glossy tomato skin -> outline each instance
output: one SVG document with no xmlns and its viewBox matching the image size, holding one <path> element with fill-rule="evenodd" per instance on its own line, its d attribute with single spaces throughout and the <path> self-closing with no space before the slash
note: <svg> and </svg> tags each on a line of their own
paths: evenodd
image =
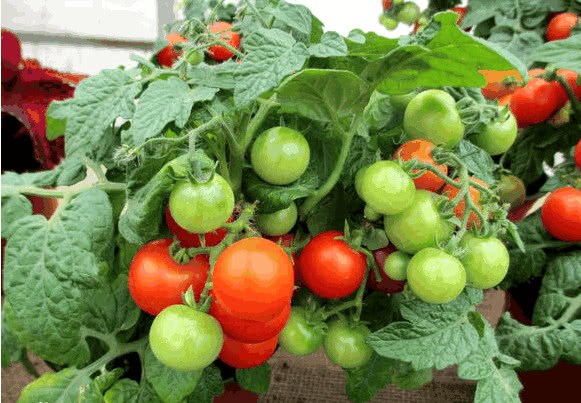
<svg viewBox="0 0 581 403">
<path fill-rule="evenodd" d="M 466 284 L 466 273 L 464 268 L 459 260 L 443 251 L 435 248 L 425 248 L 413 256 L 408 265 L 407 274 L 408 283 L 413 292 L 421 299 L 426 302 L 436 304 L 441 304 L 450 302 L 456 298 L 462 291 Z"/>
<path fill-rule="evenodd" d="M 411 178 L 396 162 L 390 161 L 378 161 L 365 169 L 361 182 L 359 186 L 360 192 L 360 196 L 372 209 L 381 214 L 397 214 L 406 208 L 411 202 L 415 189 L 415 185 Z"/>
<path fill-rule="evenodd" d="M 580 139 L 576 146 L 574 152 L 574 158 L 576 165 L 578 169 L 581 169 L 581 141 Z"/>
<path fill-rule="evenodd" d="M 227 181 L 218 174 L 214 174 L 211 180 L 205 183 L 193 183 L 186 181 L 181 181 L 175 184 L 170 194 L 169 203 L 169 207 L 171 215 L 177 224 L 181 227 L 191 232 L 198 233 L 206 233 L 214 231 L 221 227 L 229 219 L 233 212 L 234 208 L 234 195 L 232 189 Z"/>
<path fill-rule="evenodd" d="M 526 188 L 524 182 L 519 178 L 513 175 L 503 175 L 499 181 L 498 190 L 500 201 L 504 203 L 509 203 L 512 209 L 520 205 L 525 201 L 526 195 Z"/>
<path fill-rule="evenodd" d="M 460 116 L 456 108 L 456 103 L 453 97 L 444 91 L 432 89 L 424 91 L 415 96 L 410 102 L 407 107 L 404 114 L 404 130 L 407 136 L 412 139 L 425 139 L 437 145 L 442 145 L 448 148 L 452 148 L 457 145 L 464 136 L 464 126 Z"/>
<path fill-rule="evenodd" d="M 572 29 L 579 23 L 579 18 L 577 14 L 571 13 L 560 13 L 553 17 L 549 23 L 547 27 L 546 34 L 547 41 L 552 41 L 565 39 L 571 36 Z"/>
<path fill-rule="evenodd" d="M 354 368 L 359 367 L 367 363 L 371 357 L 373 352 L 371 348 L 365 341 L 366 336 L 370 334 L 370 330 L 363 324 L 350 324 L 342 320 L 338 319 L 331 322 L 328 327 L 324 342 L 324 348 L 326 354 L 332 362 L 343 368 Z"/>
<path fill-rule="evenodd" d="M 452 201 L 458 194 L 460 189 L 448 184 L 442 189 L 442 194 L 447 196 Z M 469 193 L 470 197 L 476 206 L 480 208 L 480 191 L 470 185 L 468 194 Z M 462 220 L 466 207 L 465 201 L 463 199 L 455 206 L 453 210 L 458 219 Z M 478 227 L 481 225 L 478 216 L 473 212 L 471 212 L 468 221 L 468 225 L 469 229 L 475 223 Z M 470 179 L 476 182 L 485 187 L 488 187 L 488 185 L 482 181 L 476 178 L 470 177 Z M 460 180 L 456 179 L 455 181 L 457 182 Z"/>
<path fill-rule="evenodd" d="M 149 335 L 149 345 L 156 358 L 165 365 L 171 368 L 183 371 L 201 370 L 211 364 L 218 356 L 222 348 L 224 338 L 220 325 L 212 316 L 193 309 L 185 305 L 172 305 L 161 312 L 155 319 L 152 324 Z"/>
<path fill-rule="evenodd" d="M 352 249 L 348 244 L 335 238 L 345 236 L 341 231 L 328 231 L 320 234 L 311 239 L 299 256 L 297 263 L 304 283 L 314 293 L 322 297 L 332 299 L 340 298 L 350 295 L 358 288 L 362 281 L 366 270 L 366 260 L 365 255 Z"/>
<path fill-rule="evenodd" d="M 397 251 L 388 256 L 384 265 L 383 270 L 388 276 L 394 279 L 401 281 L 406 280 L 407 276 L 407 267 L 410 260 L 410 256 L 401 251 Z"/>
<path fill-rule="evenodd" d="M 252 368 L 260 365 L 267 361 L 272 355 L 277 347 L 278 339 L 278 335 L 265 341 L 257 343 L 243 343 L 225 335 L 223 347 L 219 355 L 220 360 L 232 367 L 239 369 Z"/>
<path fill-rule="evenodd" d="M 415 194 L 412 204 L 404 211 L 396 215 L 386 216 L 384 219 L 384 226 L 388 237 L 398 250 L 411 254 L 415 253 L 426 247 L 435 247 L 440 243 L 445 242 L 449 239 L 453 231 L 453 225 L 443 219 L 441 214 L 438 210 L 436 202 L 437 195 L 431 192 L 423 190 L 418 190 Z"/>
<path fill-rule="evenodd" d="M 561 105 L 562 100 L 556 87 L 541 78 L 531 78 L 525 86 L 514 91 L 510 100 L 510 108 L 516 119 L 519 127 L 526 127 L 531 125 L 540 123 L 548 119 Z"/>
<path fill-rule="evenodd" d="M 271 213 L 255 215 L 256 224 L 258 229 L 263 235 L 274 236 L 284 235 L 290 231 L 296 224 L 298 217 L 298 211 L 295 202 L 291 202 L 290 206 L 284 209 Z"/>
<path fill-rule="evenodd" d="M 432 156 L 432 151 L 436 148 L 434 144 L 426 140 L 417 139 L 408 141 L 401 145 L 396 151 L 393 158 L 395 161 L 399 158 L 404 161 L 415 159 L 419 161 L 433 165 L 440 172 L 444 175 L 447 175 L 448 171 L 448 167 L 445 165 L 440 165 L 436 164 Z M 416 189 L 423 189 L 435 192 L 439 190 L 444 185 L 444 181 L 432 172 L 427 171 L 420 176 L 420 177 L 413 179 Z"/>
<path fill-rule="evenodd" d="M 501 116 L 498 120 L 490 122 L 485 125 L 483 129 L 470 138 L 471 142 L 480 147 L 493 156 L 505 153 L 512 145 L 516 139 L 518 131 L 518 127 L 516 119 L 512 113 L 509 110 L 506 116 Z"/>
<path fill-rule="evenodd" d="M 165 213 L 165 218 L 166 224 L 171 233 L 173 233 L 180 242 L 180 247 L 185 248 L 200 247 L 201 243 L 200 234 L 190 232 L 178 225 L 172 217 L 168 206 Z M 217 230 L 204 234 L 205 244 L 207 247 L 216 246 L 223 240 L 228 233 L 227 229 L 219 228 Z M 233 221 L 231 216 L 228 221 L 229 222 Z"/>
<path fill-rule="evenodd" d="M 297 131 L 287 127 L 275 127 L 267 130 L 260 134 L 256 139 L 251 149 L 251 162 L 253 169 L 260 178 L 269 183 L 276 185 L 284 185 L 289 184 L 297 180 L 306 170 L 308 166 L 310 158 L 310 148 L 308 143 L 302 134 Z"/>
<path fill-rule="evenodd" d="M 236 32 L 232 31 L 232 24 L 227 22 L 219 21 L 210 24 L 209 31 L 214 34 L 220 34 L 220 40 L 226 43 L 236 49 L 240 49 L 240 35 Z M 215 45 L 208 48 L 208 53 L 211 58 L 217 61 L 222 61 L 227 60 L 233 57 L 234 53 L 226 47 L 219 45 Z"/>
<path fill-rule="evenodd" d="M 386 247 L 373 251 L 374 260 L 379 268 L 380 269 L 381 281 L 377 282 L 375 278 L 375 274 L 371 271 L 368 277 L 367 284 L 368 288 L 377 292 L 388 294 L 401 293 L 404 289 L 405 285 L 405 281 L 397 281 L 389 277 L 384 270 L 382 270 L 389 255 L 398 250 L 391 244 Z"/>
<path fill-rule="evenodd" d="M 516 82 L 522 82 L 522 77 L 517 70 L 500 71 L 488 70 L 480 70 L 479 72 L 486 78 L 487 82 L 486 87 L 482 88 L 482 93 L 485 98 L 490 99 L 499 99 L 505 96 L 513 93 L 516 88 Z M 510 78 L 512 78 L 515 82 L 515 84 L 505 84 L 505 80 Z"/>
<path fill-rule="evenodd" d="M 140 308 L 151 315 L 156 315 L 168 306 L 181 303 L 182 299 L 182 293 L 187 291 L 191 285 L 196 299 L 200 296 L 205 284 L 210 266 L 207 255 L 198 255 L 188 263 L 184 265 L 174 261 L 169 251 L 172 239 L 163 239 L 148 243 L 139 250 L 130 264 L 128 278 L 128 285 L 131 296 Z"/>
<path fill-rule="evenodd" d="M 486 289 L 494 287 L 502 281 L 508 272 L 509 264 L 509 254 L 507 249 L 503 243 L 496 238 L 482 238 L 467 234 L 462 239 L 460 246 L 466 251 L 460 260 L 466 272 L 467 284 L 472 287 L 482 289 Z"/>
<path fill-rule="evenodd" d="M 293 234 L 284 234 L 277 236 L 266 236 L 266 238 L 282 246 L 283 247 L 288 248 L 292 247 L 294 242 L 294 238 L 295 238 Z M 293 262 L 295 285 L 299 286 L 302 285 L 302 281 L 300 277 L 300 272 L 296 264 L 297 260 L 297 255 L 294 251 L 291 254 L 292 263 Z"/>
<path fill-rule="evenodd" d="M 544 226 L 549 233 L 554 237 L 563 241 L 574 242 L 581 242 L 581 190 L 570 187 L 565 187 L 556 190 L 547 198 L 541 210 L 541 218 Z"/>
<path fill-rule="evenodd" d="M 256 321 L 241 319 L 231 314 L 215 296 L 213 296 L 209 313 L 218 320 L 225 334 L 239 341 L 247 343 L 258 343 L 272 338 L 279 334 L 287 322 L 291 313 L 290 304 L 285 305 L 282 311 L 271 319 L 266 321 Z"/>
<path fill-rule="evenodd" d="M 575 95 L 578 100 L 581 100 L 581 85 L 577 85 L 578 74 L 574 71 L 562 69 L 558 69 L 557 73 L 565 78 Z M 560 98 L 560 107 L 564 106 L 569 99 L 569 97 L 566 91 L 563 86 L 558 83 L 555 83 L 558 89 L 558 93 Z"/>
<path fill-rule="evenodd" d="M 279 314 L 290 301 L 293 292 L 294 284 L 293 265 L 291 260 L 280 246 L 269 240 L 262 238 L 245 238 L 231 245 L 222 252 L 215 263 L 212 280 L 214 294 L 233 315 L 242 319 L 267 321 Z"/>
<path fill-rule="evenodd" d="M 176 33 L 170 33 L 166 35 L 166 39 L 169 43 L 169 45 L 165 47 L 157 54 L 157 58 L 158 62 L 161 66 L 168 67 L 172 67 L 173 63 L 179 58 L 182 52 L 174 49 L 174 45 L 178 43 L 186 42 L 188 40 L 186 38 Z"/>
<path fill-rule="evenodd" d="M 279 341 L 280 346 L 286 351 L 294 355 L 307 355 L 313 353 L 322 346 L 324 338 L 324 328 L 322 323 L 313 323 L 308 320 L 305 308 L 301 307 L 293 307 L 290 317 L 286 325 L 280 334 Z"/>
</svg>

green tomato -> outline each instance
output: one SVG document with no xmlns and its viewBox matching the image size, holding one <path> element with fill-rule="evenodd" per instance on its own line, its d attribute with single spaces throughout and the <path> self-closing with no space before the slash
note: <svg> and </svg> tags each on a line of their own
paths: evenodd
<svg viewBox="0 0 581 403">
<path fill-rule="evenodd" d="M 415 22 L 418 18 L 420 14 L 420 10 L 416 3 L 412 2 L 407 2 L 402 5 L 401 9 L 397 12 L 397 19 L 401 22 L 409 25 Z"/>
<path fill-rule="evenodd" d="M 410 205 L 413 200 L 415 189 L 413 181 L 410 177 L 396 162 L 390 161 L 378 161 L 368 167 L 365 172 L 360 186 L 361 196 L 364 201 L 374 210 L 379 213 L 386 215 L 399 213 Z"/>
<path fill-rule="evenodd" d="M 466 284 L 466 271 L 459 260 L 453 256 L 441 250 L 431 247 L 422 250 L 413 256 L 408 265 L 407 272 L 407 280 L 409 285 L 412 290 L 419 298 L 428 303 L 439 304 L 447 303 L 455 299 L 462 291 Z"/>
<path fill-rule="evenodd" d="M 415 96 L 410 102 L 404 113 L 404 130 L 408 137 L 412 139 L 426 139 L 436 144 L 452 148 L 458 144 L 464 136 L 464 126 L 457 110 L 454 98 L 444 91 L 432 89 L 424 91 Z"/>
<path fill-rule="evenodd" d="M 364 215 L 366 219 L 373 222 L 377 221 L 381 218 L 381 214 L 375 211 L 374 209 L 367 205 L 364 209 Z"/>
<path fill-rule="evenodd" d="M 367 166 L 360 168 L 356 173 L 354 181 L 354 186 L 356 191 L 360 198 L 362 198 L 361 193 L 361 189 L 366 170 L 367 170 L 368 166 Z"/>
<path fill-rule="evenodd" d="M 359 367 L 367 363 L 371 357 L 373 351 L 369 345 L 365 341 L 366 336 L 370 334 L 370 330 L 364 324 L 350 324 L 343 320 L 338 319 L 329 324 L 324 343 L 325 352 L 331 361 L 343 368 L 354 368 Z"/>
<path fill-rule="evenodd" d="M 313 353 L 322 346 L 324 338 L 324 323 L 310 322 L 307 318 L 305 309 L 302 307 L 293 307 L 291 313 L 290 317 L 284 328 L 279 335 L 279 345 L 286 351 L 294 355 L 307 355 Z"/>
<path fill-rule="evenodd" d="M 512 145 L 516 140 L 518 129 L 517 122 L 513 114 L 508 110 L 508 116 L 504 119 L 499 120 L 488 123 L 481 131 L 470 138 L 470 141 L 483 149 L 491 155 L 497 155 L 505 153 Z"/>
<path fill-rule="evenodd" d="M 460 258 L 466 272 L 468 285 L 475 288 L 485 289 L 494 287 L 502 281 L 508 272 L 509 264 L 509 254 L 504 244 L 496 238 L 479 238 L 467 233 L 462 239 L 460 246 L 465 249 L 465 254 Z"/>
<path fill-rule="evenodd" d="M 398 21 L 394 19 L 382 14 L 379 19 L 379 21 L 386 29 L 391 31 L 396 29 L 398 25 Z"/>
<path fill-rule="evenodd" d="M 397 249 L 406 253 L 413 254 L 427 247 L 436 247 L 440 243 L 445 242 L 449 239 L 453 232 L 454 228 L 453 224 L 445 220 L 438 209 L 436 202 L 437 195 L 431 192 L 424 190 L 417 190 L 410 205 L 404 210 L 398 214 L 384 217 L 384 228 L 389 239 Z"/>
<path fill-rule="evenodd" d="M 197 65 L 201 63 L 204 59 L 204 53 L 200 50 L 195 50 L 197 51 L 192 51 L 188 54 L 187 59 L 188 63 L 192 65 Z"/>
<path fill-rule="evenodd" d="M 219 228 L 229 219 L 233 212 L 235 201 L 232 189 L 227 181 L 218 174 L 214 174 L 211 180 L 205 183 L 194 183 L 183 181 L 176 183 L 171 192 L 169 200 L 169 207 L 171 215 L 179 226 L 191 232 L 198 233 L 206 233 L 211 232 Z"/>
<path fill-rule="evenodd" d="M 262 234 L 270 236 L 276 236 L 286 234 L 296 225 L 298 214 L 296 203 L 292 202 L 289 207 L 269 214 L 258 214 L 255 218 L 257 227 Z"/>
<path fill-rule="evenodd" d="M 201 370 L 208 366 L 218 357 L 223 345 L 223 334 L 220 324 L 211 316 L 184 305 L 171 305 L 158 314 L 152 323 L 149 335 L 149 342 L 151 350 L 158 360 L 168 367 L 183 371 Z"/>
<path fill-rule="evenodd" d="M 388 256 L 384 263 L 384 271 L 391 279 L 399 281 L 404 281 L 407 277 L 407 267 L 410 260 L 410 256 L 403 252 L 399 251 L 395 251 Z"/>
<path fill-rule="evenodd" d="M 265 131 L 258 136 L 253 145 L 251 151 L 251 163 L 254 170 L 262 180 L 275 185 L 285 185 L 296 181 L 306 170 L 308 166 L 310 158 L 310 149 L 307 141 L 302 134 L 292 129 L 285 127 L 275 127 Z"/>
<path fill-rule="evenodd" d="M 525 201 L 526 195 L 526 188 L 524 182 L 519 178 L 513 175 L 506 175 L 501 177 L 498 187 L 498 191 L 501 202 L 510 204 L 512 208 L 516 207 L 520 205 Z"/>
</svg>

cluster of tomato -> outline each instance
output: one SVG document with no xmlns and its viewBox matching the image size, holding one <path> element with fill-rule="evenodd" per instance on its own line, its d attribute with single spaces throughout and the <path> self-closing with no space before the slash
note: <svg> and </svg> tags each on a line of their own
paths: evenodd
<svg viewBox="0 0 581 403">
<path fill-rule="evenodd" d="M 400 22 L 407 25 L 417 24 L 419 19 L 424 17 L 420 17 L 420 10 L 416 3 L 411 1 L 397 0 L 382 0 L 383 12 L 380 17 L 379 21 L 386 29 L 393 30 L 397 28 Z"/>
</svg>

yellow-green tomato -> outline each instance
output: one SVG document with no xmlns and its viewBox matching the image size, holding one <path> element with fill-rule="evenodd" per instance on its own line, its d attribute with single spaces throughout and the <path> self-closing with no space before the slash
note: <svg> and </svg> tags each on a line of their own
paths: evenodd
<svg viewBox="0 0 581 403">
<path fill-rule="evenodd" d="M 407 277 L 407 267 L 410 260 L 410 256 L 403 252 L 399 251 L 395 251 L 388 256 L 384 263 L 384 271 L 391 279 L 401 281 L 405 280 Z"/>
<path fill-rule="evenodd" d="M 434 248 L 425 248 L 413 256 L 408 265 L 407 272 L 407 278 L 408 284 L 414 293 L 422 300 L 429 303 L 438 304 L 442 304 L 450 302 L 456 298 L 462 291 L 466 284 L 466 272 L 461 262 L 453 256 L 441 250 Z"/>
<path fill-rule="evenodd" d="M 415 190 L 415 186 L 411 178 L 396 162 L 390 161 L 378 161 L 368 167 L 365 171 L 361 182 L 360 189 L 362 199 L 374 210 L 379 213 L 385 215 L 396 214 L 404 210 L 412 203 Z"/>
<path fill-rule="evenodd" d="M 460 259 L 466 271 L 468 285 L 475 288 L 485 289 L 493 287 L 499 284 L 507 274 L 509 266 L 509 254 L 507 249 L 503 243 L 496 238 L 479 238 L 467 233 L 462 239 L 460 246 L 465 249 L 465 253 Z"/>
<path fill-rule="evenodd" d="M 290 206 L 284 209 L 268 214 L 260 214 L 256 215 L 256 224 L 260 232 L 265 235 L 274 236 L 282 235 L 288 233 L 293 228 L 297 221 L 298 213 L 296 204 L 293 201 Z"/>
<path fill-rule="evenodd" d="M 435 144 L 444 146 L 448 148 L 453 148 L 461 141 L 464 136 L 464 127 L 453 97 L 444 91 L 433 89 L 424 91 L 415 96 L 409 103 L 404 114 L 404 130 L 407 136 L 412 139 L 423 139 L 428 140 Z"/>
<path fill-rule="evenodd" d="M 216 360 L 223 346 L 223 332 L 220 325 L 216 319 L 209 315 L 184 305 L 172 305 L 160 312 L 154 320 L 150 329 L 149 338 L 150 348 L 158 360 L 168 367 L 183 371 L 202 370 Z"/>
<path fill-rule="evenodd" d="M 324 342 L 324 348 L 326 354 L 332 362 L 343 368 L 355 368 L 366 364 L 372 356 L 372 350 L 365 340 L 366 336 L 370 334 L 370 330 L 363 324 L 352 324 L 340 319 L 330 322 Z"/>
<path fill-rule="evenodd" d="M 320 322 L 316 322 L 308 320 L 305 308 L 301 307 L 292 307 L 290 318 L 281 332 L 279 336 L 279 344 L 284 350 L 294 355 L 307 355 L 312 353 L 319 349 L 323 344 L 324 338 L 324 324 Z"/>
<path fill-rule="evenodd" d="M 485 125 L 483 129 L 470 138 L 471 142 L 480 147 L 493 156 L 505 153 L 512 145 L 516 140 L 518 129 L 517 122 L 513 114 L 509 110 L 506 116 Z"/>
<path fill-rule="evenodd" d="M 258 176 L 266 182 L 276 185 L 285 185 L 294 182 L 304 173 L 308 166 L 310 158 L 310 147 L 303 135 L 295 130 L 285 127 L 274 127 L 263 132 L 256 139 L 251 150 L 251 163 L 254 170 Z"/>
</svg>

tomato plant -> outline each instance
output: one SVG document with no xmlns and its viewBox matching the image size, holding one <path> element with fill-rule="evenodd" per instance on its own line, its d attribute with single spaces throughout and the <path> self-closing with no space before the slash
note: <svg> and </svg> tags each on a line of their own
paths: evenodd
<svg viewBox="0 0 581 403">
<path fill-rule="evenodd" d="M 517 70 L 502 71 L 486 70 L 481 70 L 480 73 L 485 77 L 487 82 L 486 87 L 482 88 L 482 93 L 485 98 L 490 99 L 499 99 L 513 93 L 516 88 L 516 84 L 522 82 L 522 78 L 520 74 Z"/>
<path fill-rule="evenodd" d="M 523 181 L 517 177 L 513 175 L 505 175 L 500 178 L 498 186 L 499 196 L 501 201 L 505 203 L 509 203 L 513 208 L 518 206 L 522 204 L 525 200 L 526 196 L 526 189 L 525 185 Z"/>
<path fill-rule="evenodd" d="M 298 215 L 296 204 L 293 202 L 287 208 L 271 213 L 261 214 L 256 216 L 256 224 L 260 232 L 265 235 L 272 236 L 279 236 L 288 233 L 295 225 L 297 221 Z"/>
<path fill-rule="evenodd" d="M 240 35 L 232 30 L 232 24 L 222 21 L 213 22 L 209 27 L 209 32 L 212 34 L 218 34 L 219 41 L 223 42 L 224 44 L 213 45 L 208 48 L 208 53 L 212 59 L 219 61 L 228 60 L 234 56 L 232 49 L 238 50 L 240 46 Z"/>
<path fill-rule="evenodd" d="M 328 325 L 328 329 L 324 341 L 324 348 L 326 354 L 332 362 L 344 368 L 353 368 L 361 366 L 368 362 L 371 357 L 373 350 L 369 347 L 365 341 L 365 337 L 371 332 L 364 324 L 352 325 L 342 320 L 335 320 Z"/>
<path fill-rule="evenodd" d="M 396 151 L 394 155 L 394 160 L 399 158 L 404 161 L 408 161 L 414 159 L 434 165 L 443 175 L 447 175 L 448 171 L 448 167 L 446 165 L 436 164 L 432 156 L 432 152 L 436 146 L 432 143 L 425 140 L 411 140 L 401 145 Z M 444 180 L 434 174 L 434 173 L 427 171 L 420 176 L 413 179 L 416 188 L 428 190 L 435 192 L 439 190 L 444 184 Z"/>
<path fill-rule="evenodd" d="M 400 251 L 395 251 L 388 256 L 385 262 L 383 267 L 383 271 L 391 278 L 398 281 L 404 281 L 407 277 L 407 267 L 410 260 L 410 256 Z"/>
<path fill-rule="evenodd" d="M 351 294 L 357 289 L 363 280 L 366 268 L 366 260 L 364 255 L 354 250 L 344 241 L 336 238 L 343 237 L 343 233 L 336 231 L 327 231 L 311 239 L 299 256 L 297 262 L 301 275 L 302 280 L 306 286 L 316 294 L 325 298 L 341 298 Z"/>
<path fill-rule="evenodd" d="M 186 42 L 188 39 L 182 36 L 177 33 L 168 33 L 165 38 L 169 44 L 165 47 L 157 54 L 157 58 L 158 62 L 161 66 L 168 67 L 172 67 L 173 63 L 180 57 L 182 52 L 175 49 L 174 46 L 179 43 Z"/>
<path fill-rule="evenodd" d="M 171 238 L 151 242 L 142 247 L 135 255 L 129 268 L 128 285 L 132 298 L 139 307 L 149 314 L 156 315 L 164 309 L 171 305 L 179 304 L 182 299 L 182 294 L 191 286 L 197 299 L 199 297 L 204 287 L 210 266 L 207 255 L 197 255 L 186 264 L 182 264 L 174 260 L 170 253 Z"/>
<path fill-rule="evenodd" d="M 166 308 L 156 317 L 151 326 L 149 337 L 149 345 L 155 357 L 168 367 L 183 371 L 191 371 L 204 369 L 216 359 L 222 348 L 224 337 L 219 324 L 214 318 L 207 314 L 195 310 L 185 305 L 173 305 Z"/>
<path fill-rule="evenodd" d="M 471 141 L 491 155 L 499 155 L 505 153 L 512 145 L 516 139 L 518 129 L 516 120 L 513 114 L 509 111 L 504 115 L 501 110 L 500 114 L 500 118 L 485 125 L 483 129 L 471 137 Z"/>
<path fill-rule="evenodd" d="M 571 36 L 571 30 L 579 23 L 579 18 L 577 14 L 571 13 L 560 13 L 553 17 L 549 23 L 547 27 L 546 33 L 546 37 L 548 41 L 552 41 L 565 39 Z"/>
<path fill-rule="evenodd" d="M 323 345 L 324 335 L 324 327 L 322 323 L 309 318 L 305 308 L 301 307 L 293 307 L 290 317 L 284 328 L 280 334 L 279 341 L 280 346 L 286 351 L 294 355 L 307 355 L 313 353 Z"/>
<path fill-rule="evenodd" d="M 468 194 L 473 204 L 480 210 L 480 204 L 481 192 L 475 187 L 471 185 L 468 190 Z M 457 197 L 460 192 L 460 189 L 450 184 L 448 184 L 442 189 L 442 193 L 452 200 Z M 466 208 L 466 200 L 462 200 L 453 208 L 454 212 L 459 219 L 463 218 Z M 479 226 L 480 219 L 474 211 L 470 213 L 468 220 L 468 226 L 471 227 L 475 223 Z M 470 180 L 475 182 L 479 184 L 484 187 L 488 187 L 488 185 L 482 181 L 476 178 L 471 177 Z M 455 182 L 459 182 L 457 178 Z"/>
<path fill-rule="evenodd" d="M 466 234 L 460 245 L 465 249 L 465 254 L 461 257 L 461 261 L 466 273 L 466 281 L 469 286 L 482 289 L 496 286 L 503 280 L 507 273 L 509 266 L 509 256 L 508 251 L 502 242 L 495 238 L 481 238 Z"/>
<path fill-rule="evenodd" d="M 168 206 L 165 211 L 165 221 L 167 226 L 170 231 L 180 242 L 181 246 L 186 248 L 193 247 L 197 247 L 201 246 L 202 242 L 199 234 L 191 232 L 179 226 L 172 217 Z M 227 230 L 223 228 L 219 228 L 214 231 L 203 234 L 204 236 L 204 241 L 206 246 L 215 246 L 221 242 L 227 234 Z M 227 221 L 230 222 L 231 218 Z"/>
<path fill-rule="evenodd" d="M 543 205 L 541 212 L 542 221 L 544 226 L 549 233 L 556 238 L 564 241 L 573 242 L 581 242 L 581 190 L 568 187 L 564 187 L 556 190 L 549 196 Z"/>
<path fill-rule="evenodd" d="M 510 99 L 510 108 L 516 119 L 519 127 L 524 127 L 546 121 L 560 106 L 561 100 L 558 90 L 554 85 L 540 78 L 531 78 L 524 87 L 515 90 Z"/>
<path fill-rule="evenodd" d="M 219 355 L 220 360 L 232 367 L 242 369 L 255 367 L 263 364 L 266 360 L 272 356 L 276 348 L 278 340 L 278 335 L 263 342 L 255 343 L 247 343 L 241 342 L 228 336 L 224 336 L 224 343 Z"/>
<path fill-rule="evenodd" d="M 405 285 L 405 281 L 398 281 L 390 277 L 385 270 L 379 270 L 381 281 L 377 281 L 375 275 L 368 276 L 367 282 L 367 286 L 371 289 L 380 293 L 389 294 L 399 293 L 403 291 Z M 396 251 L 396 248 L 391 245 L 387 245 L 389 246 L 373 251 L 373 256 L 378 268 L 385 268 L 385 263 L 390 254 Z"/>
</svg>

